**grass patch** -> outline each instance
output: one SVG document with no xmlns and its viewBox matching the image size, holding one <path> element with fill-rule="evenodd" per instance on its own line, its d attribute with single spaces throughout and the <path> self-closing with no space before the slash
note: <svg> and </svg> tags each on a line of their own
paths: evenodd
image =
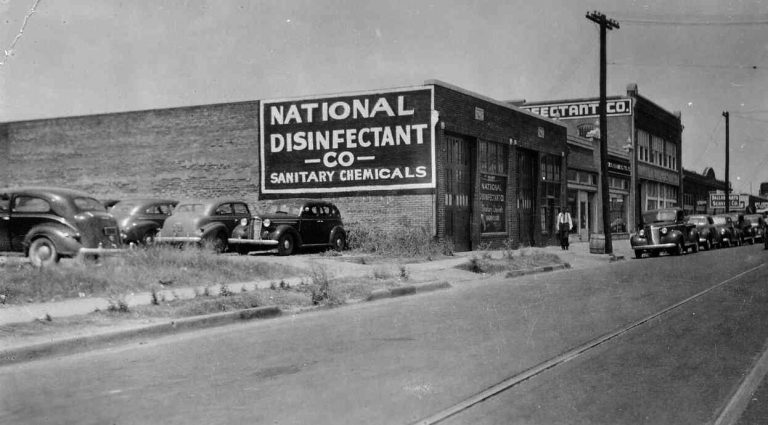
<svg viewBox="0 0 768 425">
<path fill-rule="evenodd" d="M 239 261 L 227 256 L 218 255 L 198 249 L 181 250 L 165 247 L 153 247 L 148 249 L 131 251 L 119 256 L 105 258 L 96 263 L 69 262 L 52 267 L 35 268 L 28 264 L 0 267 L 0 294 L 5 303 L 16 304 L 27 302 L 39 302 L 88 296 L 116 296 L 131 292 L 151 291 L 161 284 L 165 287 L 179 287 L 206 284 L 217 285 L 239 281 L 274 279 L 301 275 L 305 271 L 269 262 Z"/>
<path fill-rule="evenodd" d="M 517 250 L 503 250 L 500 258 L 495 258 L 489 252 L 480 253 L 472 257 L 468 263 L 456 267 L 476 273 L 486 273 L 490 274 L 503 273 L 516 270 L 530 270 L 538 267 L 549 266 L 564 264 L 564 261 L 557 255 L 541 249 L 533 248 L 525 248 Z"/>
<path fill-rule="evenodd" d="M 351 251 L 364 254 L 371 254 L 393 258 L 409 258 L 413 261 L 420 259 L 430 259 L 447 256 L 452 256 L 454 252 L 453 245 L 450 241 L 437 241 L 425 227 L 416 227 L 409 225 L 402 225 L 397 228 L 384 230 L 376 227 L 363 226 L 352 223 L 347 225 L 348 240 L 348 246 Z"/>
</svg>

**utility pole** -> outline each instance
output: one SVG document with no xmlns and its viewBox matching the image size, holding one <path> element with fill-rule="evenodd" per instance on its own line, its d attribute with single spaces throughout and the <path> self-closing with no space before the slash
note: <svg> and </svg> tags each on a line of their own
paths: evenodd
<svg viewBox="0 0 768 425">
<path fill-rule="evenodd" d="M 619 25 L 617 21 L 608 18 L 602 13 L 595 11 L 587 13 L 586 18 L 600 25 L 600 100 L 599 104 L 600 148 L 600 163 L 601 189 L 603 228 L 605 237 L 605 254 L 612 254 L 612 242 L 610 224 L 610 202 L 607 169 L 608 158 L 607 141 L 608 133 L 607 124 L 606 103 L 607 91 L 606 84 L 607 80 L 606 71 L 607 56 L 606 51 L 606 38 L 607 30 L 618 29 Z"/>
<path fill-rule="evenodd" d="M 729 112 L 725 110 L 722 114 L 725 118 L 725 181 L 726 185 L 725 208 L 725 212 L 728 213 L 730 208 L 730 193 L 729 170 Z"/>
</svg>

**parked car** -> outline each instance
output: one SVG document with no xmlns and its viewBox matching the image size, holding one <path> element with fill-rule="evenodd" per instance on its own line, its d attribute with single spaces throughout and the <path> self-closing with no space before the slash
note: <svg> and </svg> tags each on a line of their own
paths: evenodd
<svg viewBox="0 0 768 425">
<path fill-rule="evenodd" d="M 734 246 L 741 245 L 741 231 L 735 227 L 730 216 L 721 214 L 713 216 L 713 220 L 722 238 L 722 242 L 723 246 Z"/>
<path fill-rule="evenodd" d="M 699 235 L 699 247 L 709 250 L 722 244 L 722 238 L 715 225 L 713 219 L 710 215 L 702 214 L 695 215 L 687 216 L 686 221 L 690 224 L 695 225 Z"/>
<path fill-rule="evenodd" d="M 765 238 L 765 230 L 766 224 L 765 220 L 761 214 L 748 214 L 744 216 L 744 220 L 749 223 L 753 233 L 755 241 L 759 241 L 764 242 Z"/>
<path fill-rule="evenodd" d="M 23 252 L 35 266 L 47 266 L 55 264 L 63 257 L 74 257 L 78 255 L 98 255 L 119 251 L 122 247 L 115 219 L 107 213 L 102 203 L 93 197 L 83 192 L 61 188 L 29 188 L 0 189 L 0 251 L 13 252 Z"/>
<path fill-rule="evenodd" d="M 346 245 L 346 236 L 340 212 L 336 206 L 329 202 L 309 199 L 296 199 L 277 203 L 267 207 L 266 212 L 248 220 L 244 220 L 234 231 L 228 242 L 237 252 L 244 254 L 254 250 L 276 247 L 279 255 L 289 255 L 304 247 L 329 247 L 339 251 L 343 250 Z"/>
<path fill-rule="evenodd" d="M 228 241 L 234 228 L 244 219 L 251 219 L 251 214 L 246 201 L 236 199 L 220 198 L 219 199 L 193 200 L 181 202 L 176 206 L 172 215 L 166 219 L 159 233 L 155 238 L 155 242 L 181 245 L 192 244 L 209 248 L 219 253 L 228 250 Z"/>
<path fill-rule="evenodd" d="M 146 245 L 153 243 L 157 233 L 165 221 L 172 213 L 174 208 L 179 202 L 171 199 L 137 198 L 124 200 L 115 204 L 109 211 L 117 220 L 123 242 L 127 244 L 132 243 Z"/>
<path fill-rule="evenodd" d="M 699 245 L 699 234 L 695 225 L 687 222 L 683 210 L 679 208 L 664 208 L 645 212 L 642 216 L 643 224 L 641 229 L 629 239 L 637 258 L 641 258 L 643 254 L 647 253 L 651 256 L 658 256 L 660 252 L 666 251 L 674 255 L 680 255 L 690 249 L 698 253 Z"/>
<path fill-rule="evenodd" d="M 740 233 L 740 238 L 741 244 L 748 242 L 751 244 L 754 244 L 756 236 L 754 230 L 749 221 L 745 220 L 745 215 L 742 213 L 729 213 L 730 216 L 735 228 L 737 229 L 737 233 Z"/>
</svg>

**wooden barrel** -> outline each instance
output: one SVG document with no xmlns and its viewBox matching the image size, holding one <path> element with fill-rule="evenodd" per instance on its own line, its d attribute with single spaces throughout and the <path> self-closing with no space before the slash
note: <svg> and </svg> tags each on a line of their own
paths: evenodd
<svg viewBox="0 0 768 425">
<path fill-rule="evenodd" d="M 605 234 L 591 234 L 589 243 L 590 253 L 597 254 L 605 254 Z"/>
</svg>

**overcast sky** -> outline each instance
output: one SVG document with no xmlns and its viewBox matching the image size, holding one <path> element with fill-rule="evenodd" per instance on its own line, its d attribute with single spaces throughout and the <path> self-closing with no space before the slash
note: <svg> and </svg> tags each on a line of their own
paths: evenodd
<svg viewBox="0 0 768 425">
<path fill-rule="evenodd" d="M 671 0 L 649 1 L 615 0 L 487 0 L 483 1 L 455 0 L 304 0 L 244 1 L 210 0 L 0 0 L 0 122 L 376 89 L 418 85 L 429 79 L 438 79 L 499 100 L 520 99 L 543 100 L 598 96 L 598 26 L 585 18 L 586 11 L 598 10 L 619 21 L 621 28 L 608 33 L 608 95 L 625 95 L 627 83 L 638 83 L 640 93 L 669 111 L 683 111 L 683 168 L 699 172 L 711 166 L 719 179 L 724 179 L 725 129 L 723 111 L 731 112 L 731 179 L 736 191 L 757 193 L 760 182 L 768 182 L 768 0 Z"/>
</svg>

